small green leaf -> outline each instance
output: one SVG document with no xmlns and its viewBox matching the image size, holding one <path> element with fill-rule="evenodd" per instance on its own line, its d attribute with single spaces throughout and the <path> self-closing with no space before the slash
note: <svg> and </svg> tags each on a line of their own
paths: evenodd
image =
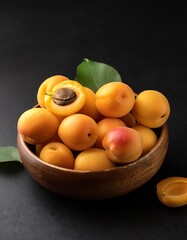
<svg viewBox="0 0 187 240">
<path fill-rule="evenodd" d="M 109 65 L 102 63 L 93 61 L 86 59 L 84 59 L 83 62 L 78 65 L 75 80 L 76 80 L 83 85 L 83 86 L 88 87 L 94 91 L 95 92 L 102 86 L 107 83 L 112 82 L 120 82 L 122 81 L 120 76 L 116 69 L 115 69 Z"/>
<path fill-rule="evenodd" d="M 21 159 L 17 148 L 12 146 L 7 146 L 5 147 L 0 147 L 0 162 L 4 162 L 17 161 L 21 162 Z"/>
</svg>

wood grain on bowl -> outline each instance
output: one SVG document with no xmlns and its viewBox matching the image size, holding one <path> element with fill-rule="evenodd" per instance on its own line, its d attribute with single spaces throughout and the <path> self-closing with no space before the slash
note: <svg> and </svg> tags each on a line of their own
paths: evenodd
<svg viewBox="0 0 187 240">
<path fill-rule="evenodd" d="M 89 171 L 77 171 L 53 166 L 44 162 L 36 156 L 32 150 L 23 140 L 19 133 L 17 136 L 17 145 L 24 167 L 34 180 L 50 191 L 71 198 L 96 200 L 97 199 L 105 199 L 120 196 L 135 190 L 150 180 L 157 172 L 163 163 L 167 152 L 169 140 L 167 124 L 164 124 L 160 129 L 158 141 L 151 151 L 141 157 L 135 162 L 125 165 L 102 171 L 97 171 L 93 172 Z"/>
</svg>

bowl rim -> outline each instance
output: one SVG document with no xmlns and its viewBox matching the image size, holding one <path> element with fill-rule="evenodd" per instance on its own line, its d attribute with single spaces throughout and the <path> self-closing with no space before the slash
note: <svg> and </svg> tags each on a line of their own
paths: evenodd
<svg viewBox="0 0 187 240">
<path fill-rule="evenodd" d="M 65 168 L 53 165 L 42 160 L 30 149 L 28 145 L 23 139 L 21 135 L 22 134 L 17 133 L 17 141 L 19 141 L 21 146 L 25 149 L 27 154 L 31 155 L 32 158 L 40 164 L 49 168 L 49 169 L 53 169 L 57 171 L 65 172 L 67 173 L 76 175 L 80 174 L 89 175 L 87 174 L 100 173 L 113 172 L 129 168 L 137 164 L 137 162 L 140 164 L 157 150 L 157 149 L 162 142 L 166 132 L 168 135 L 168 127 L 166 122 L 164 125 L 163 125 L 159 128 L 160 130 L 159 136 L 157 141 L 153 148 L 148 152 L 141 156 L 135 161 L 131 163 L 120 165 L 117 166 L 112 168 L 101 170 L 92 171 L 90 170 L 77 170 Z M 20 153 L 20 150 L 18 146 L 18 150 Z M 24 164 L 24 161 L 21 162 Z M 24 151 L 23 148 L 22 151 Z"/>
</svg>

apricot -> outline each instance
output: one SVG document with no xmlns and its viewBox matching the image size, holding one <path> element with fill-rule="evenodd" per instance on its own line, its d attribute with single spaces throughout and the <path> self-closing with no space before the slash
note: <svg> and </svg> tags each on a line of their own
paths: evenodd
<svg viewBox="0 0 187 240">
<path fill-rule="evenodd" d="M 75 159 L 74 169 L 76 170 L 87 171 L 98 171 L 113 168 L 115 167 L 115 163 L 110 160 L 106 154 L 104 150 L 96 148 L 92 148 L 85 150 L 78 154 L 78 155 Z"/>
<path fill-rule="evenodd" d="M 126 126 L 124 122 L 121 120 L 117 118 L 104 118 L 97 123 L 98 127 L 98 137 L 94 146 L 95 147 L 99 148 L 103 148 L 102 143 L 103 138 L 106 133 L 111 129 L 115 127 L 122 127 Z"/>
<path fill-rule="evenodd" d="M 60 123 L 57 117 L 52 113 L 46 109 L 44 108 L 32 108 L 22 113 L 18 120 L 17 125 L 17 129 L 20 134 L 23 138 L 25 142 L 32 144 L 39 144 L 44 143 L 54 136 L 57 133 Z"/>
<path fill-rule="evenodd" d="M 187 178 L 183 177 L 169 177 L 167 178 L 162 180 L 157 184 L 156 188 L 157 192 L 157 196 L 160 201 L 160 202 L 169 207 L 178 207 L 182 206 L 187 205 Z"/>
<path fill-rule="evenodd" d="M 72 80 L 66 80 L 55 85 L 49 93 L 48 91 L 45 95 L 44 102 L 47 109 L 53 113 L 59 116 L 64 117 L 68 116 L 77 112 L 83 107 L 86 101 L 86 92 L 84 88 L 79 82 Z"/>
<path fill-rule="evenodd" d="M 66 117 L 61 123 L 59 127 L 58 134 L 61 139 L 70 149 L 80 151 L 85 150 L 93 146 L 95 143 L 98 136 L 98 127 L 96 122 L 90 117 L 84 114 L 76 113 Z"/>
<path fill-rule="evenodd" d="M 86 92 L 86 100 L 84 105 L 79 112 L 80 113 L 90 116 L 92 118 L 97 122 L 102 117 L 98 110 L 97 111 L 95 99 L 95 94 L 90 88 L 84 87 Z"/>
<path fill-rule="evenodd" d="M 156 134 L 153 130 L 154 129 L 151 129 L 142 125 L 138 124 L 132 127 L 132 128 L 136 130 L 142 135 L 143 141 L 143 147 L 142 154 L 144 154 L 150 151 L 156 143 L 158 139 L 157 135 Z"/>
<path fill-rule="evenodd" d="M 161 92 L 154 90 L 145 90 L 138 94 L 136 98 L 134 106 L 132 110 L 132 113 L 137 121 L 140 124 L 150 128 L 157 128 L 162 126 L 167 120 L 170 114 L 170 107 L 169 103 L 167 99 Z"/>
<path fill-rule="evenodd" d="M 53 165 L 65 168 L 72 169 L 74 168 L 74 156 L 72 152 L 65 144 L 57 142 L 51 142 L 44 146 L 41 151 L 39 156 L 41 160 Z"/>
<path fill-rule="evenodd" d="M 35 151 L 37 156 L 39 156 L 40 153 L 44 146 L 51 142 L 62 142 L 58 134 L 58 130 L 57 133 L 51 138 L 46 142 L 45 143 L 37 144 L 35 146 Z"/>
<path fill-rule="evenodd" d="M 45 104 L 44 99 L 46 92 L 51 92 L 52 88 L 58 83 L 66 80 L 70 80 L 68 78 L 62 75 L 56 75 L 52 76 L 48 78 L 42 82 L 38 89 L 37 96 L 37 101 L 40 106 L 41 107 L 46 108 Z"/>
<path fill-rule="evenodd" d="M 102 142 L 103 147 L 106 151 L 107 156 L 113 161 L 117 163 L 124 164 L 128 163 L 133 162 L 139 158 L 141 156 L 143 148 L 143 141 L 142 137 L 140 133 L 134 129 L 127 127 L 117 127 L 108 131 L 105 135 L 102 141 Z"/>
<path fill-rule="evenodd" d="M 111 82 L 104 85 L 96 91 L 96 106 L 99 112 L 106 117 L 113 117 L 117 118 L 121 117 L 125 115 L 131 111 L 134 105 L 135 99 L 135 95 L 133 91 L 130 86 L 124 83 L 120 82 Z"/>
</svg>

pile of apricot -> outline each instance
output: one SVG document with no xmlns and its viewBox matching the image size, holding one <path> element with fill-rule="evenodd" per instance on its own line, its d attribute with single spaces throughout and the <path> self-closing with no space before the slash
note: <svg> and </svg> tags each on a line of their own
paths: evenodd
<svg viewBox="0 0 187 240">
<path fill-rule="evenodd" d="M 150 150 L 156 143 L 158 139 L 154 129 L 162 126 L 167 120 L 170 114 L 170 106 L 166 97 L 160 92 L 153 90 L 146 90 L 136 94 L 130 86 L 122 82 L 113 82 L 107 83 L 102 86 L 94 93 L 90 88 L 82 86 L 78 81 L 73 80 L 61 75 L 55 75 L 42 82 L 37 91 L 37 98 L 38 106 L 27 110 L 19 117 L 17 125 L 18 131 L 26 142 L 35 146 L 36 150 L 36 155 L 42 160 L 50 164 L 65 168 L 86 171 L 94 171 L 112 168 L 135 161 Z"/>
</svg>

